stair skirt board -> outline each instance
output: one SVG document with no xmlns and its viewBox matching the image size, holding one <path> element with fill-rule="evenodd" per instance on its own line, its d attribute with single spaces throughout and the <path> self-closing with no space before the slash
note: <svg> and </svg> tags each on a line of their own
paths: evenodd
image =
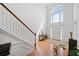
<svg viewBox="0 0 79 59">
<path fill-rule="evenodd" d="M 17 56 L 17 55 L 21 56 L 25 56 L 32 52 L 33 50 L 33 48 L 28 48 L 22 44 L 17 44 L 19 45 L 16 45 L 11 48 L 11 52 L 10 56 Z M 17 51 L 17 52 L 16 53 L 16 51 Z"/>
<path fill-rule="evenodd" d="M 26 42 L 25 42 L 18 38 L 9 34 L 8 36 L 8 32 L 7 34 L 4 30 L 3 32 L 0 28 L 0 44 L 10 43 L 9 42 L 11 43 L 10 55 L 8 56 L 22 56 L 27 55 L 32 52 L 34 48 L 33 44 L 31 44 L 31 45 Z"/>
</svg>

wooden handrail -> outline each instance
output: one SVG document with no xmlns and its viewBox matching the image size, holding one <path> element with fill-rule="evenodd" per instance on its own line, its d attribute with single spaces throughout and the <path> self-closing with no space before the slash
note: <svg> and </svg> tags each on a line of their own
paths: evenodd
<svg viewBox="0 0 79 59">
<path fill-rule="evenodd" d="M 20 18 L 15 15 L 11 10 L 2 3 L 0 3 L 5 9 L 9 12 L 19 21 L 31 32 L 36 36 L 36 32 L 35 34 L 27 25 L 22 22 Z"/>
</svg>

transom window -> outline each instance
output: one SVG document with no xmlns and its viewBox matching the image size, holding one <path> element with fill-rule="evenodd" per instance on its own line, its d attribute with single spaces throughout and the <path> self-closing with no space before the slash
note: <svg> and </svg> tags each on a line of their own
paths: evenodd
<svg viewBox="0 0 79 59">
<path fill-rule="evenodd" d="M 65 8 L 61 5 L 60 5 L 56 7 L 52 10 L 51 14 L 51 18 L 52 16 L 51 21 L 53 23 L 57 23 L 65 21 L 63 20 L 64 14 L 63 15 L 64 9 Z"/>
</svg>

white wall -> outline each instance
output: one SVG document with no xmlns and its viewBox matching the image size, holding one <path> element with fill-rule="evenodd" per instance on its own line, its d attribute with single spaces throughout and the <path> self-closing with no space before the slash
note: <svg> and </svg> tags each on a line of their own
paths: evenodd
<svg viewBox="0 0 79 59">
<path fill-rule="evenodd" d="M 77 41 L 78 47 L 79 50 L 79 3 L 78 5 L 78 14 L 77 25 L 77 37 L 78 43 Z"/>
<path fill-rule="evenodd" d="M 64 28 L 65 26 L 64 31 L 64 39 L 66 40 L 67 38 L 67 41 L 70 37 L 70 32 L 73 32 L 73 4 L 64 4 L 64 9 L 65 7 L 64 12 Z"/>
<path fill-rule="evenodd" d="M 35 32 L 37 33 L 39 29 L 42 22 L 45 22 L 46 18 L 46 4 L 38 3 L 6 3 L 5 5 L 19 17 L 25 24 Z"/>
<path fill-rule="evenodd" d="M 74 30 L 75 34 L 74 32 L 74 38 L 77 39 L 77 46 L 79 50 L 79 4 L 77 3 L 75 3 L 74 6 Z"/>
</svg>

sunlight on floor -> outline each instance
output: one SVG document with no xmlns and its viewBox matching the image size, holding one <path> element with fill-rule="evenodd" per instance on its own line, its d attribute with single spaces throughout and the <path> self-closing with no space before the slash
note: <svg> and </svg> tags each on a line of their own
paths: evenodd
<svg viewBox="0 0 79 59">
<path fill-rule="evenodd" d="M 27 55 L 29 56 L 54 56 L 54 52 L 55 54 L 54 49 L 54 44 L 49 42 L 48 39 L 43 41 L 38 41 L 36 47 L 36 49 L 31 53 Z M 67 55 L 67 51 L 64 51 L 63 54 L 66 55 Z M 57 44 L 56 41 L 55 44 Z M 64 52 L 65 52 L 65 53 L 64 54 Z"/>
</svg>

